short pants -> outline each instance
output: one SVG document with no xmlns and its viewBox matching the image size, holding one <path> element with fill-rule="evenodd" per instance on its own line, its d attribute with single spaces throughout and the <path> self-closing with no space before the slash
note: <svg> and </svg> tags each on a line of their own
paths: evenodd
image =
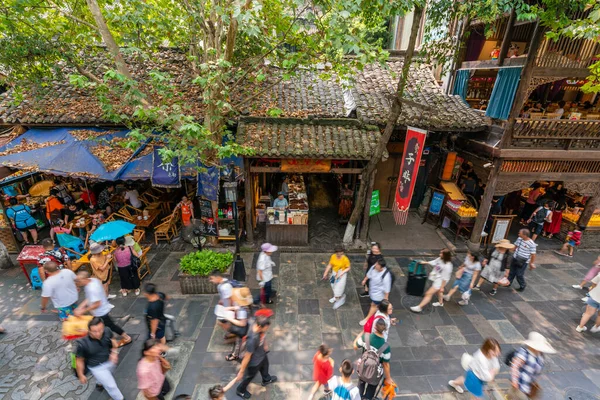
<svg viewBox="0 0 600 400">
<path fill-rule="evenodd" d="M 590 297 L 588 297 L 587 301 L 587 305 L 591 307 L 595 308 L 598 310 L 600 310 L 600 303 L 596 301 Z"/>
<path fill-rule="evenodd" d="M 74 311 L 74 310 L 77 306 L 77 304 L 75 303 L 71 305 L 66 307 L 57 307 L 59 319 L 61 320 L 65 320 L 69 317 L 67 316 L 73 315 Z"/>
</svg>

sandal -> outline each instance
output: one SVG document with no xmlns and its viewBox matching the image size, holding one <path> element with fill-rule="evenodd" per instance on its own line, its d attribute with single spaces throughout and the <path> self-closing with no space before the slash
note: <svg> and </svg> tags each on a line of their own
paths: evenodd
<svg viewBox="0 0 600 400">
<path fill-rule="evenodd" d="M 119 348 L 129 344 L 133 341 L 132 340 L 131 338 L 127 339 L 123 338 L 118 342 L 118 346 Z"/>
<path fill-rule="evenodd" d="M 226 361 L 235 361 L 239 360 L 239 357 L 234 355 L 232 352 L 231 354 L 230 354 L 225 357 Z"/>
</svg>

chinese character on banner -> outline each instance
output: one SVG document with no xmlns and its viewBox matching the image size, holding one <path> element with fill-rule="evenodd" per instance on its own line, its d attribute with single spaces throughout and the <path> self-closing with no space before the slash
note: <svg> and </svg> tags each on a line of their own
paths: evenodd
<svg viewBox="0 0 600 400">
<path fill-rule="evenodd" d="M 393 210 L 394 217 L 396 224 L 406 224 L 411 201 L 418 172 L 427 131 L 407 126 L 407 130 L 401 167 L 399 173 L 399 177 L 395 195 L 395 200 Z"/>
<path fill-rule="evenodd" d="M 176 188 L 181 187 L 180 176 L 180 169 L 177 156 L 169 161 L 163 160 L 159 152 L 159 147 L 154 147 L 153 157 L 152 182 L 152 186 L 170 188 Z"/>
</svg>

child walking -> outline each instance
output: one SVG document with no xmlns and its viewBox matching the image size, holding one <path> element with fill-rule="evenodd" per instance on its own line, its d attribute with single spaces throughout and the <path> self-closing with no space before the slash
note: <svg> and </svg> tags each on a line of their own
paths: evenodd
<svg viewBox="0 0 600 400">
<path fill-rule="evenodd" d="M 563 256 L 572 257 L 573 253 L 575 247 L 580 245 L 582 233 L 579 228 L 580 227 L 576 227 L 573 232 L 568 232 L 565 242 L 559 251 L 554 251 L 558 254 Z"/>
<path fill-rule="evenodd" d="M 333 375 L 333 370 L 334 360 L 330 357 L 332 350 L 329 346 L 322 344 L 313 358 L 313 379 L 315 382 L 310 394 L 308 400 L 312 400 L 322 384 L 325 388 L 325 395 L 328 395 L 330 391 L 328 385 L 328 381 Z"/>
</svg>

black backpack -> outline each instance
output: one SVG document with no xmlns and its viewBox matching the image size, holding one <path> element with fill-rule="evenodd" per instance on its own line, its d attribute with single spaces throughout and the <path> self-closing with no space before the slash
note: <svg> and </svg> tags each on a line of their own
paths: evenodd
<svg viewBox="0 0 600 400">
<path fill-rule="evenodd" d="M 511 367 L 512 365 L 512 361 L 518 351 L 518 350 L 513 349 L 505 356 L 505 360 L 504 361 L 507 366 Z"/>
<path fill-rule="evenodd" d="M 387 274 L 389 274 L 391 278 L 391 288 L 390 288 L 391 290 L 394 286 L 395 280 L 396 282 L 396 277 L 394 273 L 387 267 L 386 266 L 386 270 L 384 273 L 382 277 L 382 281 L 384 279 Z"/>
<path fill-rule="evenodd" d="M 546 209 L 543 207 L 540 208 L 535 214 L 533 220 L 538 224 L 543 224 L 546 219 L 547 215 L 548 214 Z"/>
</svg>

